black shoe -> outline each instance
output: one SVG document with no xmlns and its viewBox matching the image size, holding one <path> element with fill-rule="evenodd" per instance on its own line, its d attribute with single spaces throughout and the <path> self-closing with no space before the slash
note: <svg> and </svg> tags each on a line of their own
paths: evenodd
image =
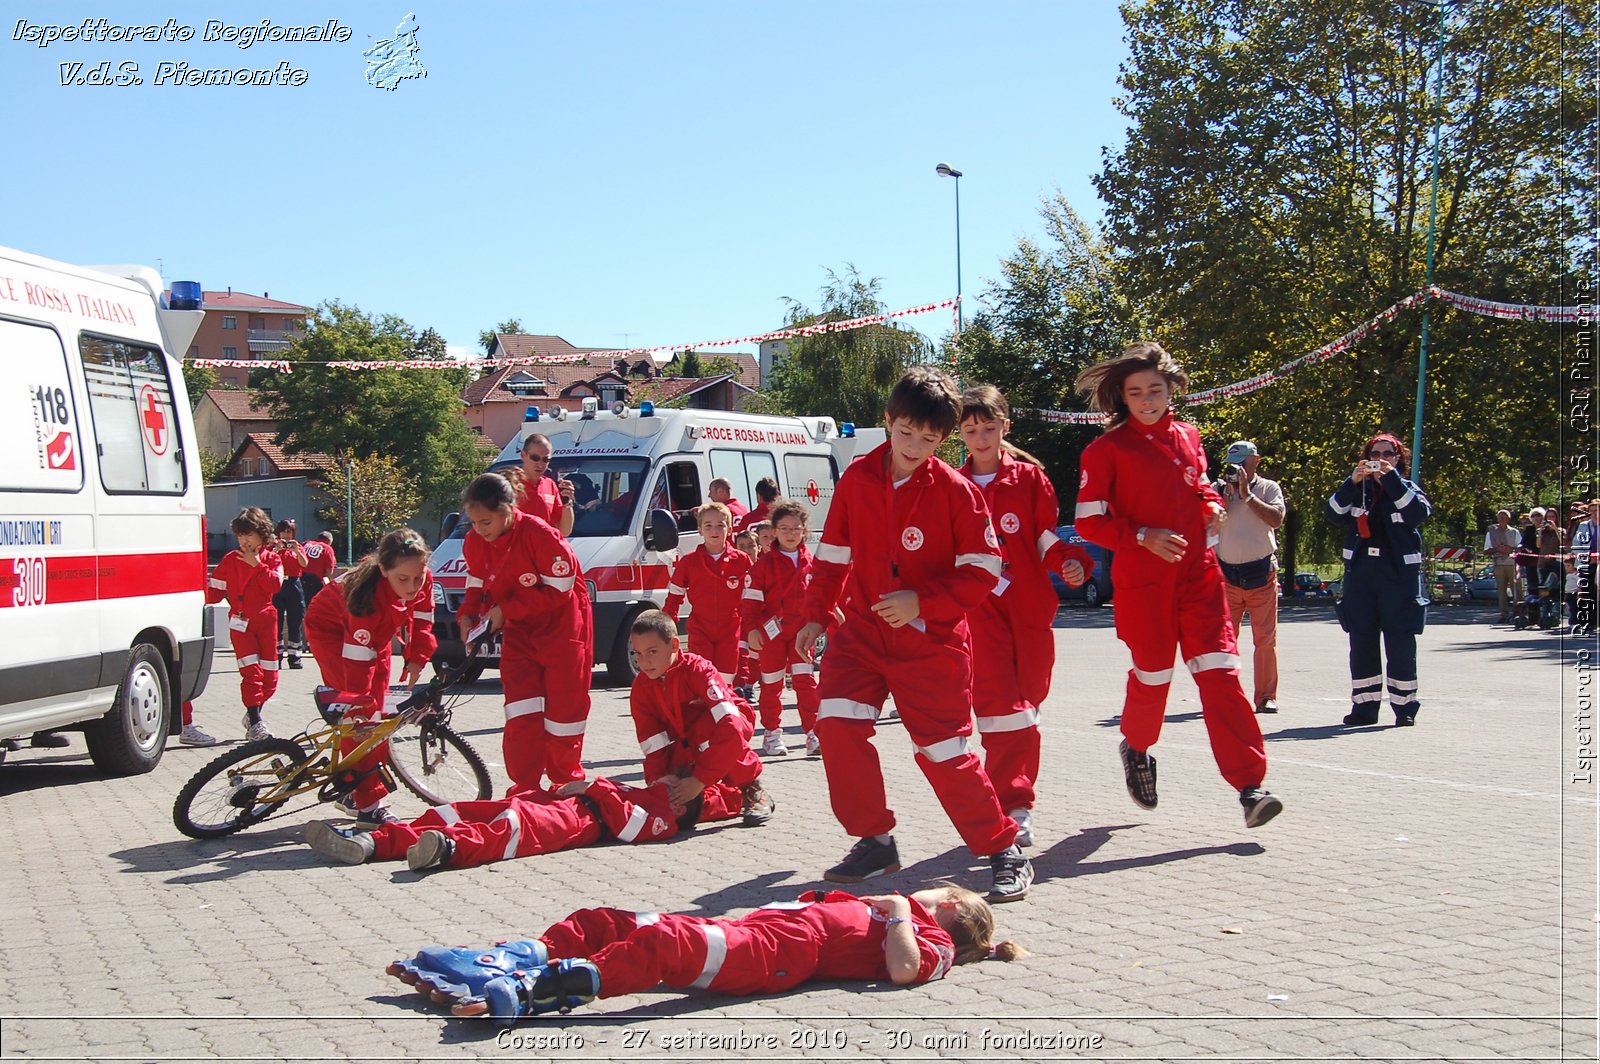
<svg viewBox="0 0 1600 1064">
<path fill-rule="evenodd" d="M 1034 878 L 1034 871 L 1031 863 L 1023 854 L 1019 846 L 1013 845 L 1007 849 L 990 857 L 992 872 L 992 886 L 986 897 L 989 901 L 999 903 L 1019 901 L 1026 897 Z"/>
<path fill-rule="evenodd" d="M 288 657 L 287 667 L 290 669 L 298 670 L 303 668 L 302 661 L 298 655 Z"/>
<path fill-rule="evenodd" d="M 408 867 L 412 872 L 422 872 L 445 867 L 453 855 L 455 848 L 454 841 L 442 831 L 429 829 L 421 833 L 417 841 L 406 852 Z"/>
<path fill-rule="evenodd" d="M 1378 713 L 1374 709 L 1369 715 L 1353 707 L 1351 712 L 1343 718 L 1343 723 L 1347 726 L 1357 727 L 1362 726 L 1375 726 L 1378 722 Z"/>
<path fill-rule="evenodd" d="M 743 826 L 752 827 L 764 825 L 772 816 L 776 808 L 776 803 L 758 781 L 752 781 L 741 788 L 743 802 L 742 815 Z"/>
<path fill-rule="evenodd" d="M 1278 706 L 1275 699 L 1268 698 L 1255 711 L 1259 714 L 1275 714 L 1279 712 Z"/>
<path fill-rule="evenodd" d="M 1414 713 L 1402 713 L 1396 715 L 1396 727 L 1414 727 L 1416 722 Z"/>
<path fill-rule="evenodd" d="M 1119 747 L 1128 792 L 1137 805 L 1146 810 L 1154 810 L 1158 803 L 1156 761 L 1147 753 L 1134 752 L 1124 738 Z"/>
<path fill-rule="evenodd" d="M 823 878 L 830 882 L 855 883 L 880 874 L 898 872 L 901 868 L 896 845 L 892 838 L 886 843 L 869 836 L 858 840 L 844 860 L 826 871 Z"/>
<path fill-rule="evenodd" d="M 1255 828 L 1263 825 L 1272 819 L 1282 811 L 1283 803 L 1268 791 L 1259 787 L 1247 787 L 1240 791 L 1240 802 L 1244 809 L 1244 817 L 1247 828 Z"/>
</svg>

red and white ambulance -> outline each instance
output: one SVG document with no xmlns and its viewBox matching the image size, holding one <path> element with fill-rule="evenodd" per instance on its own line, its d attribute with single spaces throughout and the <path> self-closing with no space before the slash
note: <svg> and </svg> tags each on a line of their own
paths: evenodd
<svg viewBox="0 0 1600 1064">
<path fill-rule="evenodd" d="M 574 481 L 577 511 L 570 538 L 582 565 L 593 605 L 596 663 L 605 664 L 612 678 L 630 680 L 634 672 L 628 645 L 628 629 L 637 614 L 664 604 L 669 572 L 680 551 L 692 550 L 700 543 L 691 511 L 707 500 L 706 489 L 713 478 L 728 478 L 735 498 L 753 506 L 755 483 L 770 476 L 783 494 L 810 506 L 812 533 L 820 535 L 842 465 L 840 446 L 855 443 L 830 417 L 783 417 L 694 409 L 654 409 L 650 404 L 601 410 L 592 398 L 580 413 L 531 407 L 518 437 L 509 442 L 491 468 L 494 472 L 519 463 L 523 438 L 536 431 L 549 437 L 553 448 L 550 475 Z M 460 547 L 469 525 L 461 519 L 432 554 L 440 664 L 458 661 L 463 653 L 453 617 L 465 591 L 466 571 Z"/>
<path fill-rule="evenodd" d="M 0 739 L 81 727 L 95 765 L 109 774 L 133 774 L 153 769 L 180 717 L 181 703 L 199 694 L 209 678 L 213 649 L 210 615 L 203 602 L 206 573 L 203 485 L 190 408 L 179 360 L 201 321 L 198 284 L 179 282 L 169 300 L 155 270 L 138 266 L 77 267 L 0 247 L 0 585 Z"/>
</svg>

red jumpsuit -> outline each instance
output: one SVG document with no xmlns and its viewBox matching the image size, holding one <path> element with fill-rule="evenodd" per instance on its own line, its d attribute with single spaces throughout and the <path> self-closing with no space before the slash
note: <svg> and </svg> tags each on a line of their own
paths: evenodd
<svg viewBox="0 0 1600 1064">
<path fill-rule="evenodd" d="M 808 733 L 815 731 L 820 701 L 815 665 L 800 654 L 794 639 L 806 622 L 806 593 L 812 576 L 814 557 L 802 542 L 793 560 L 777 547 L 759 556 L 744 594 L 742 625 L 746 633 L 760 628 L 763 640 L 758 659 L 760 678 L 759 708 L 762 727 L 769 731 L 780 729 L 782 692 L 785 674 L 791 675 L 803 730 Z M 834 618 L 827 618 L 830 629 Z"/>
<path fill-rule="evenodd" d="M 336 553 L 332 545 L 319 540 L 312 540 L 301 544 L 308 558 L 302 577 L 302 585 L 304 590 L 306 605 L 310 604 L 331 578 L 337 563 Z"/>
<path fill-rule="evenodd" d="M 444 832 L 456 844 L 446 867 L 461 868 L 591 845 L 610 837 L 629 843 L 665 840 L 679 831 L 664 785 L 633 789 L 603 778 L 594 780 L 582 795 L 562 796 L 547 792 L 528 792 L 499 800 L 459 802 L 432 808 L 408 824 L 396 822 L 380 825 L 373 833 L 376 861 L 401 859 L 427 829 Z"/>
<path fill-rule="evenodd" d="M 283 573 L 278 556 L 270 550 L 261 550 L 258 565 L 250 566 L 237 549 L 228 553 L 210 575 L 207 591 L 207 603 L 216 603 L 226 599 L 229 604 L 228 622 L 230 639 L 238 664 L 242 703 L 247 707 L 262 705 L 275 694 L 278 680 L 278 614 L 272 600 L 283 584 Z"/>
<path fill-rule="evenodd" d="M 1017 827 L 1001 806 L 972 746 L 971 651 L 966 617 L 995 587 L 1001 565 L 998 542 L 977 488 L 937 458 L 927 459 L 899 489 L 888 478 L 890 447 L 886 443 L 852 463 L 838 483 L 813 570 L 806 603 L 807 620 L 825 625 L 844 591 L 846 619 L 829 641 L 817 727 L 833 810 L 846 832 L 859 837 L 891 833 L 896 821 L 887 804 L 880 762 L 871 741 L 885 696 L 892 694 L 921 768 L 950 819 L 974 854 L 995 855 L 1013 844 Z M 886 594 L 910 589 L 919 595 L 921 615 L 910 624 L 895 629 L 870 610 Z"/>
<path fill-rule="evenodd" d="M 1001 451 L 1000 468 L 989 483 L 980 487 L 1000 542 L 1004 561 L 1001 576 L 993 591 L 969 617 L 973 649 L 974 678 L 973 693 L 978 729 L 986 754 L 985 769 L 1005 810 L 1032 808 L 1040 762 L 1039 708 L 1049 691 L 1055 655 L 1052 624 L 1060 602 L 1048 575 L 1070 561 L 1080 562 L 1087 576 L 1094 562 L 1084 549 L 1063 543 L 1054 531 L 1059 517 L 1056 493 L 1042 468 Z M 961 470 L 971 480 L 975 475 L 969 461 Z"/>
<path fill-rule="evenodd" d="M 561 520 L 565 507 L 556 481 L 548 476 L 541 476 L 537 481 L 525 477 L 517 501 L 517 508 L 522 512 L 541 519 L 559 532 Z"/>
<path fill-rule="evenodd" d="M 777 903 L 736 918 L 713 918 L 601 908 L 576 911 L 540 935 L 552 959 L 586 958 L 600 970 L 600 998 L 643 992 L 661 983 L 734 994 L 786 991 L 808 980 L 890 980 L 884 951 L 888 926 L 884 918 L 856 896 L 837 891 L 807 891 L 798 901 Z M 911 899 L 912 927 L 920 958 L 915 983 L 943 978 L 954 962 L 955 944 L 931 914 Z"/>
<path fill-rule="evenodd" d="M 414 665 L 427 664 L 438 644 L 433 632 L 433 579 L 425 569 L 421 590 L 408 600 L 401 600 L 381 573 L 376 581 L 372 613 L 362 616 L 350 614 L 343 587 L 337 582 L 328 595 L 318 595 L 306 611 L 305 629 L 325 685 L 347 693 L 366 695 L 372 702 L 359 716 L 363 719 L 381 719 L 392 672 L 392 646 L 395 635 L 400 635 L 405 645 L 404 661 Z M 352 795 L 358 809 L 371 809 L 388 791 L 375 773 L 359 785 Z M 367 756 L 358 767 L 366 770 L 388 759 L 387 742 Z M 352 737 L 342 749 L 346 752 L 360 741 Z"/>
<path fill-rule="evenodd" d="M 754 525 L 770 518 L 771 504 L 766 502 L 760 502 L 756 508 L 741 515 L 737 515 L 733 525 L 733 534 L 737 534 L 745 531 Z"/>
<path fill-rule="evenodd" d="M 1114 551 L 1112 574 L 1117 593 L 1116 630 L 1133 657 L 1120 729 L 1132 750 L 1147 751 L 1159 738 L 1177 647 L 1197 685 L 1212 750 L 1222 776 L 1237 790 L 1262 784 L 1267 762 L 1258 721 L 1240 683 L 1240 665 L 1220 568 L 1206 541 L 1207 502 L 1222 503 L 1209 481 L 1197 429 L 1168 412 L 1152 427 L 1131 420 L 1095 439 L 1083 453 L 1074 524 L 1084 538 Z M 1188 540 L 1183 560 L 1171 564 L 1142 547 L 1136 538 L 1140 528 L 1172 530 Z"/>
<path fill-rule="evenodd" d="M 643 757 L 643 775 L 648 784 L 670 775 L 685 777 L 691 774 L 706 786 L 701 820 L 726 819 L 714 812 L 732 808 L 728 815 L 737 815 L 742 809 L 741 787 L 760 777 L 762 762 L 749 745 L 753 732 L 748 705 L 734 693 L 709 660 L 692 653 L 681 653 L 660 679 L 653 680 L 642 672 L 634 678 L 630 694 L 630 707 Z"/>
<path fill-rule="evenodd" d="M 503 752 L 513 791 L 539 789 L 541 777 L 547 773 L 552 787 L 583 777 L 581 752 L 590 704 L 589 686 L 593 660 L 592 618 L 588 593 L 576 556 L 568 542 L 546 522 L 519 512 L 510 529 L 490 543 L 473 530 L 463 540 L 463 555 L 468 570 L 467 589 L 459 615 L 478 618 L 499 605 L 504 617 L 501 669 L 507 721 L 503 736 Z"/>
<path fill-rule="evenodd" d="M 740 615 L 741 599 L 749 585 L 753 562 L 749 555 L 728 545 L 719 558 L 713 558 L 703 545 L 679 558 L 669 578 L 664 610 L 675 622 L 686 596 L 691 608 L 687 624 L 689 650 L 710 660 L 728 683 L 734 682 L 739 662 L 739 645 L 743 632 Z"/>
</svg>

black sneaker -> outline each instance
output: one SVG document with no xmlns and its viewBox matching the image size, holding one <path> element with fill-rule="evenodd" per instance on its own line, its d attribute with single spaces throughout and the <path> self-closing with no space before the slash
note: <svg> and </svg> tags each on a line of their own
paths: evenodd
<svg viewBox="0 0 1600 1064">
<path fill-rule="evenodd" d="M 1410 727 L 1415 726 L 1416 721 L 1414 713 L 1400 713 L 1396 715 L 1396 727 Z"/>
<path fill-rule="evenodd" d="M 742 815 L 743 826 L 754 827 L 763 825 L 770 820 L 776 809 L 776 803 L 758 781 L 753 781 L 740 788 L 743 800 Z"/>
<path fill-rule="evenodd" d="M 1240 791 L 1240 802 L 1244 809 L 1244 817 L 1247 828 L 1255 828 L 1265 824 L 1281 812 L 1283 808 L 1282 801 L 1262 787 L 1248 787 Z"/>
<path fill-rule="evenodd" d="M 1137 805 L 1146 810 L 1155 810 L 1158 802 L 1156 760 L 1146 752 L 1134 752 L 1124 738 L 1119 747 L 1128 792 Z"/>
<path fill-rule="evenodd" d="M 1370 714 L 1364 712 L 1353 706 L 1352 711 L 1343 718 L 1343 723 L 1347 726 L 1357 727 L 1362 726 L 1372 726 L 1378 724 L 1378 713 L 1375 708 Z"/>
<path fill-rule="evenodd" d="M 1275 714 L 1279 712 L 1278 706 L 1275 699 L 1270 698 L 1263 701 L 1261 705 L 1256 709 L 1256 713 L 1261 714 Z"/>
<path fill-rule="evenodd" d="M 992 885 L 987 897 L 989 901 L 997 903 L 1020 901 L 1026 897 L 1034 878 L 1034 868 L 1016 844 L 990 858 L 992 873 Z"/>
<path fill-rule="evenodd" d="M 869 836 L 858 840 L 844 860 L 826 871 L 823 878 L 830 882 L 855 883 L 880 874 L 898 872 L 901 868 L 896 845 L 892 838 L 886 843 Z"/>
<path fill-rule="evenodd" d="M 418 839 L 406 852 L 408 867 L 412 872 L 421 872 L 444 867 L 453 855 L 455 847 L 453 840 L 443 832 L 429 829 L 423 832 Z"/>
</svg>

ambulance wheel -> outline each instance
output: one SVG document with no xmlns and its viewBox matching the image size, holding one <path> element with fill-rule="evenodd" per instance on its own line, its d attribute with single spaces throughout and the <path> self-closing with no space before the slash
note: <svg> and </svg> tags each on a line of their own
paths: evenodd
<svg viewBox="0 0 1600 1064">
<path fill-rule="evenodd" d="M 612 652 L 607 661 L 607 671 L 608 683 L 614 686 L 630 686 L 639 672 L 631 649 L 630 632 L 635 615 L 628 617 L 625 623 L 620 626 Z"/>
<path fill-rule="evenodd" d="M 1102 597 L 1100 589 L 1097 583 L 1091 580 L 1084 585 L 1084 600 L 1087 606 L 1094 609 L 1102 604 Z"/>
<path fill-rule="evenodd" d="M 165 659 L 154 647 L 142 643 L 134 646 L 129 654 L 123 680 L 117 691 L 112 708 L 101 718 L 85 726 L 84 735 L 93 764 L 107 775 L 123 776 L 147 773 L 153 770 L 161 759 L 169 733 L 172 702 Z"/>
</svg>

